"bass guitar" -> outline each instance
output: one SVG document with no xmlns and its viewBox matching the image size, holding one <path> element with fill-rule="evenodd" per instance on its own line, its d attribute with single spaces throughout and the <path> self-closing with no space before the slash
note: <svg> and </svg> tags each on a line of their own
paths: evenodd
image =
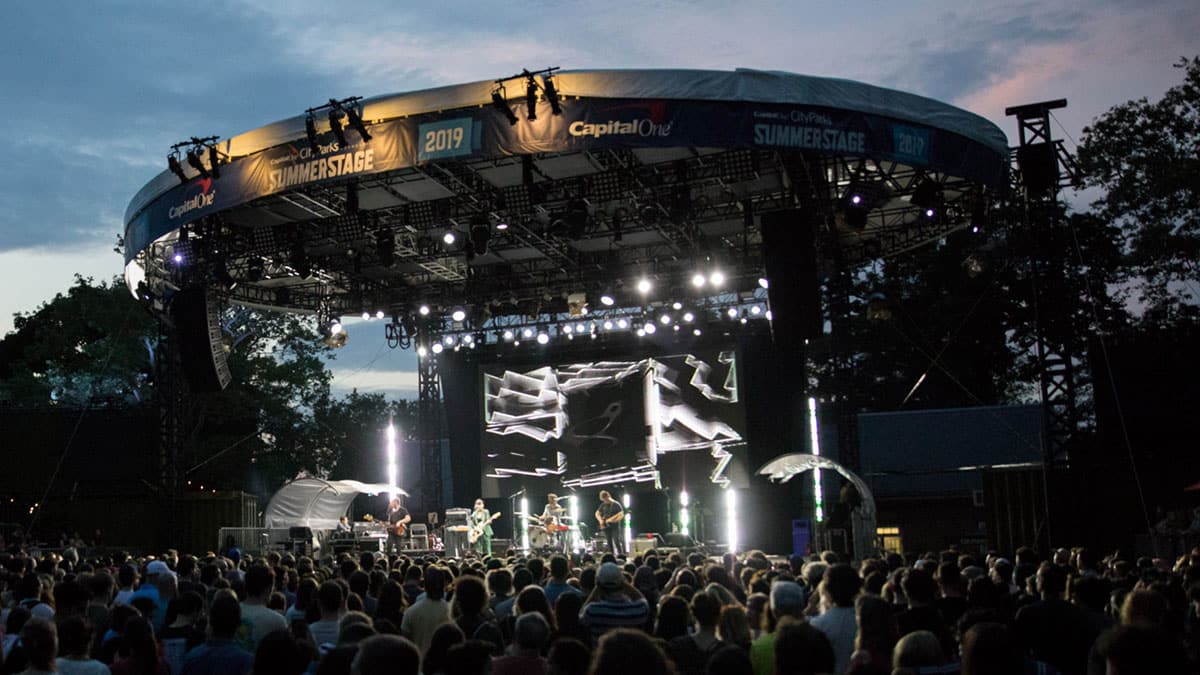
<svg viewBox="0 0 1200 675">
<path fill-rule="evenodd" d="M 406 535 L 407 529 L 404 523 L 389 524 L 382 521 L 386 531 L 390 534 L 401 537 Z M 364 516 L 364 520 L 368 522 L 375 522 L 376 520 L 372 515 L 368 514 Z"/>
<path fill-rule="evenodd" d="M 468 540 L 470 544 L 474 544 L 484 533 L 486 527 L 501 516 L 500 511 L 491 515 L 490 518 L 485 521 L 475 524 L 470 530 L 468 534 Z"/>
</svg>

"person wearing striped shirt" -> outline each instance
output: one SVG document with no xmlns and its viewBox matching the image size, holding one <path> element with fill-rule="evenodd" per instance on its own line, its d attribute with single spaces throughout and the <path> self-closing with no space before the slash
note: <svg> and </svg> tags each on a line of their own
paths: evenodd
<svg viewBox="0 0 1200 675">
<path fill-rule="evenodd" d="M 649 607 L 643 595 L 625 579 L 623 572 L 615 563 L 608 562 L 601 565 L 596 576 L 596 585 L 580 613 L 580 624 L 588 629 L 594 641 L 598 640 L 604 633 L 617 628 L 641 629 L 645 627 L 649 613 Z"/>
</svg>

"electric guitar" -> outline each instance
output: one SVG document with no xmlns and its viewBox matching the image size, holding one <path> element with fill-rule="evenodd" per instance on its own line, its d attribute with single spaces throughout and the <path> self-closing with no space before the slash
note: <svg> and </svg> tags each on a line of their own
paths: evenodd
<svg viewBox="0 0 1200 675">
<path fill-rule="evenodd" d="M 614 524 L 618 524 L 624 517 L 624 512 L 622 511 L 607 518 L 601 519 L 599 521 L 601 531 L 608 531 Z"/>
<path fill-rule="evenodd" d="M 501 516 L 500 511 L 492 514 L 488 520 L 475 524 L 468 533 L 468 540 L 470 544 L 474 544 L 484 533 L 486 527 Z"/>
<path fill-rule="evenodd" d="M 397 536 L 405 536 L 407 531 L 406 524 L 402 523 L 398 523 L 391 525 L 384 521 L 383 523 L 387 532 L 390 534 Z M 375 522 L 376 520 L 372 515 L 366 514 L 363 519 L 367 522 Z"/>
</svg>

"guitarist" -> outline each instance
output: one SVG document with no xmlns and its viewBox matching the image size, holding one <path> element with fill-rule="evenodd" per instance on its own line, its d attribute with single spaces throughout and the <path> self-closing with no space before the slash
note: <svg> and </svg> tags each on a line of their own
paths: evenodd
<svg viewBox="0 0 1200 675">
<path fill-rule="evenodd" d="M 402 506 L 399 497 L 394 497 L 389 504 L 387 512 L 387 528 L 388 532 L 387 547 L 389 552 L 401 550 L 401 543 L 406 532 L 407 526 L 411 521 L 411 516 L 408 510 Z"/>
<path fill-rule="evenodd" d="M 601 503 L 595 513 L 599 528 L 604 532 L 610 549 L 615 556 L 625 556 L 624 545 L 624 538 L 622 534 L 622 522 L 624 518 L 624 512 L 621 504 L 614 500 L 608 491 L 602 490 L 600 494 Z"/>
<path fill-rule="evenodd" d="M 492 552 L 492 541 L 494 533 L 491 523 L 494 518 L 490 512 L 485 507 L 482 499 L 477 499 L 470 517 L 470 521 L 474 531 L 478 533 L 474 543 L 474 547 L 477 553 L 482 556 L 490 556 Z"/>
</svg>

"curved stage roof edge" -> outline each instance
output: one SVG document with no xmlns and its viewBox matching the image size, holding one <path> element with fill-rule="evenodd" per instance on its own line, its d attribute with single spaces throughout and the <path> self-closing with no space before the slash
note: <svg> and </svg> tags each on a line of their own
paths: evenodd
<svg viewBox="0 0 1200 675">
<path fill-rule="evenodd" d="M 192 180 L 183 185 L 168 171 L 154 178 L 135 195 L 126 212 L 127 264 L 156 239 L 206 215 L 308 184 L 385 172 L 444 159 L 547 153 L 608 147 L 631 148 L 697 147 L 714 148 L 779 148 L 903 162 L 999 188 L 1007 168 L 1007 140 L 1002 131 L 983 117 L 928 98 L 853 81 L 776 72 L 741 69 L 734 71 L 672 70 L 562 71 L 554 77 L 564 101 L 564 116 L 541 115 L 511 126 L 489 107 L 494 82 L 485 81 L 373 98 L 363 101 L 363 118 L 375 138 L 369 144 L 351 143 L 349 149 L 327 146 L 328 154 L 287 175 L 280 165 L 305 160 L 305 117 L 301 114 L 222 141 L 218 148 L 232 159 L 216 182 Z M 448 140 L 439 146 L 441 130 Z"/>
</svg>

